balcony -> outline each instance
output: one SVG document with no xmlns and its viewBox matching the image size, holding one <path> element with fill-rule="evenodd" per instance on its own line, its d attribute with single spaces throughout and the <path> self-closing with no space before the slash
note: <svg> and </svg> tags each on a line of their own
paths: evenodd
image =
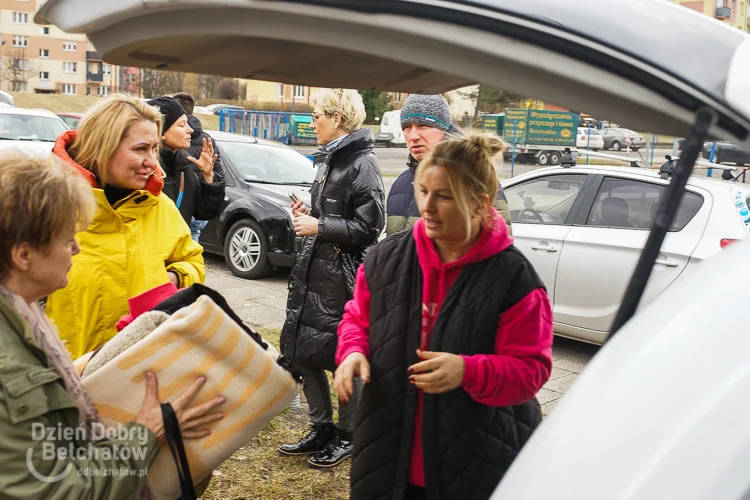
<svg viewBox="0 0 750 500">
<path fill-rule="evenodd" d="M 732 11 L 731 8 L 727 7 L 717 7 L 715 13 L 715 17 L 718 19 L 729 19 L 731 16 Z"/>
<path fill-rule="evenodd" d="M 87 61 L 101 61 L 101 57 L 99 56 L 98 52 L 94 51 L 87 51 L 86 53 Z"/>
<path fill-rule="evenodd" d="M 103 73 L 99 72 L 100 73 L 95 73 L 87 72 L 87 82 L 96 82 L 100 83 L 103 82 Z"/>
</svg>

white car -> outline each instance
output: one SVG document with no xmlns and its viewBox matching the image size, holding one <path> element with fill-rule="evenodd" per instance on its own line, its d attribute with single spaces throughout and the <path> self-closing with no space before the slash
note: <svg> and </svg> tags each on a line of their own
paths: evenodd
<svg viewBox="0 0 750 500">
<path fill-rule="evenodd" d="M 576 147 L 580 149 L 590 149 L 596 151 L 604 148 L 604 143 L 603 138 L 599 130 L 595 128 L 582 127 L 578 127 L 577 132 Z"/>
<path fill-rule="evenodd" d="M 664 196 L 668 183 L 654 170 L 624 167 L 578 166 L 573 168 L 553 167 L 536 170 L 502 183 L 510 208 L 515 244 L 529 259 L 545 284 L 553 305 L 555 330 L 558 335 L 601 344 L 606 337 L 653 223 L 659 201 Z M 641 305 L 647 305 L 667 288 L 688 268 L 714 255 L 733 242 L 745 238 L 750 232 L 750 186 L 739 183 L 692 176 L 676 218 L 663 245 Z"/>
<path fill-rule="evenodd" d="M 63 120 L 52 112 L 47 110 L 10 107 L 0 107 L 0 150 L 12 147 L 19 147 L 29 150 L 47 153 L 51 152 L 55 139 L 69 129 Z"/>
</svg>

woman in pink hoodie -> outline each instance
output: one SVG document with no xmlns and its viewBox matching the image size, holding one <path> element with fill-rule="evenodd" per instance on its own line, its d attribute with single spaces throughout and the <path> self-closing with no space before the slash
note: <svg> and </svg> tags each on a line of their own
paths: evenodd
<svg viewBox="0 0 750 500">
<path fill-rule="evenodd" d="M 505 222 L 490 205 L 499 186 L 494 163 L 504 146 L 497 136 L 475 135 L 440 143 L 416 170 L 414 186 L 421 217 L 412 229 L 391 236 L 371 250 L 358 271 L 353 300 L 347 303 L 338 331 L 336 389 L 343 402 L 351 396 L 353 379 L 358 376 L 366 383 L 358 411 L 351 476 L 352 499 L 407 498 L 452 499 L 459 498 L 488 499 L 535 427 L 542 421 L 535 395 L 548 379 L 552 366 L 551 350 L 553 333 L 551 307 L 544 286 L 528 260 L 514 247 Z"/>
</svg>

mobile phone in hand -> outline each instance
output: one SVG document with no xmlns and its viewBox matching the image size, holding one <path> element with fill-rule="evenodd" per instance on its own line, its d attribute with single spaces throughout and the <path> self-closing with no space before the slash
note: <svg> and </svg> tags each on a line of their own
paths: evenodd
<svg viewBox="0 0 750 500">
<path fill-rule="evenodd" d="M 297 202 L 301 201 L 301 200 L 297 194 L 293 191 L 290 191 L 289 193 L 289 197 L 293 203 L 297 203 Z"/>
</svg>

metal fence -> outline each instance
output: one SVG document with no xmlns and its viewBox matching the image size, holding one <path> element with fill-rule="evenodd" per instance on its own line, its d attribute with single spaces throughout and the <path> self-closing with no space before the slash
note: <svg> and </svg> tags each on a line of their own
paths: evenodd
<svg viewBox="0 0 750 500">
<path fill-rule="evenodd" d="M 312 119 L 312 114 L 306 113 L 295 113 L 229 109 L 222 109 L 219 113 L 219 131 L 242 134 L 279 142 L 289 145 L 315 145 L 315 136 L 310 126 Z"/>
</svg>

